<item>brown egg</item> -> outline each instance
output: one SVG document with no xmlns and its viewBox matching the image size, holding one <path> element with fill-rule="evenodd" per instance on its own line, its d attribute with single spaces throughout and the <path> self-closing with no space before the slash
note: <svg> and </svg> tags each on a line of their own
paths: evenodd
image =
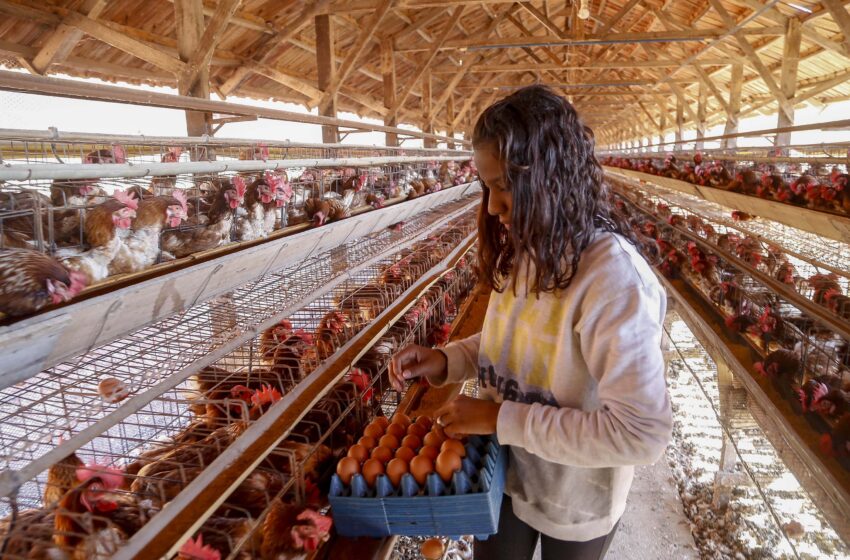
<svg viewBox="0 0 850 560">
<path fill-rule="evenodd" d="M 409 466 L 411 473 L 419 485 L 423 485 L 425 484 L 428 474 L 435 471 L 433 461 L 428 457 L 423 455 L 419 455 L 412 459 Z"/>
<path fill-rule="evenodd" d="M 428 433 L 428 430 L 419 424 L 414 423 L 409 426 L 407 432 L 408 435 L 415 435 L 421 439 Z"/>
<path fill-rule="evenodd" d="M 399 447 L 399 439 L 395 436 L 391 434 L 386 434 L 380 438 L 379 442 L 379 446 L 389 447 L 393 451 Z"/>
<path fill-rule="evenodd" d="M 364 478 L 369 486 L 374 486 L 377 476 L 384 473 L 384 463 L 376 459 L 372 458 L 365 462 L 362 469 L 362 474 Z"/>
<path fill-rule="evenodd" d="M 380 438 L 384 433 L 384 428 L 379 424 L 373 422 L 367 426 L 364 430 L 363 435 L 375 438 L 376 440 Z"/>
<path fill-rule="evenodd" d="M 427 560 L 439 560 L 443 557 L 445 550 L 443 543 L 439 538 L 429 538 L 420 545 L 420 554 Z"/>
<path fill-rule="evenodd" d="M 118 379 L 109 377 L 111 378 L 105 378 L 98 383 L 98 391 L 102 399 L 106 402 L 111 404 L 119 402 L 124 399 L 130 394 L 124 382 Z"/>
<path fill-rule="evenodd" d="M 400 412 L 396 412 L 392 418 L 391 423 L 398 424 L 402 424 L 406 430 L 411 423 L 410 417 L 405 414 Z"/>
<path fill-rule="evenodd" d="M 372 423 L 376 423 L 380 425 L 385 431 L 389 423 L 389 419 L 388 419 L 384 416 L 377 416 L 372 422 Z"/>
<path fill-rule="evenodd" d="M 370 451 L 377 446 L 377 439 L 373 437 L 369 436 L 364 436 L 359 439 L 357 443 L 364 446 Z"/>
<path fill-rule="evenodd" d="M 360 471 L 360 465 L 358 460 L 352 457 L 344 457 L 338 462 L 336 470 L 337 474 L 345 485 L 350 485 L 352 476 Z"/>
<path fill-rule="evenodd" d="M 417 435 L 409 434 L 402 439 L 401 446 L 408 447 L 415 450 L 420 448 L 422 444 L 421 440 Z"/>
<path fill-rule="evenodd" d="M 359 444 L 355 444 L 349 448 L 347 455 L 349 457 L 355 458 L 358 462 L 358 463 L 362 463 L 369 458 L 369 450 L 363 445 Z"/>
<path fill-rule="evenodd" d="M 386 469 L 386 473 L 394 487 L 398 487 L 400 483 L 401 479 L 404 474 L 409 472 L 409 467 L 407 462 L 400 458 L 395 458 L 388 463 Z"/>
<path fill-rule="evenodd" d="M 426 431 L 431 429 L 433 422 L 429 416 L 420 415 L 416 420 L 416 424 L 422 426 Z"/>
<path fill-rule="evenodd" d="M 380 460 L 384 464 L 388 463 L 393 457 L 393 450 L 387 447 L 383 446 L 379 446 L 372 450 L 371 454 L 371 458 Z"/>
<path fill-rule="evenodd" d="M 451 450 L 444 450 L 438 456 L 435 464 L 437 472 L 444 482 L 448 483 L 451 481 L 453 473 L 461 468 L 462 465 L 461 458 L 458 454 Z"/>
<path fill-rule="evenodd" d="M 430 445 L 435 447 L 439 449 L 446 438 L 436 432 L 431 431 L 423 437 L 423 443 L 426 445 Z"/>
<path fill-rule="evenodd" d="M 403 438 L 407 433 L 405 427 L 399 424 L 390 424 L 387 428 L 386 433 L 394 436 L 399 439 Z"/>
<path fill-rule="evenodd" d="M 395 457 L 404 460 L 408 463 L 416 456 L 416 452 L 412 449 L 408 447 L 401 447 L 396 450 Z"/>
<path fill-rule="evenodd" d="M 444 441 L 441 447 L 441 451 L 451 450 L 458 454 L 461 457 L 466 457 L 466 452 L 465 447 L 461 441 L 456 439 L 451 438 Z"/>
<path fill-rule="evenodd" d="M 447 439 L 448 437 L 445 433 L 443 427 L 438 424 L 433 424 L 430 431 L 435 433 L 440 436 L 443 440 Z"/>
<path fill-rule="evenodd" d="M 435 461 L 440 452 L 438 448 L 432 445 L 425 445 L 420 449 L 419 454 L 427 456 L 433 461 Z"/>
</svg>

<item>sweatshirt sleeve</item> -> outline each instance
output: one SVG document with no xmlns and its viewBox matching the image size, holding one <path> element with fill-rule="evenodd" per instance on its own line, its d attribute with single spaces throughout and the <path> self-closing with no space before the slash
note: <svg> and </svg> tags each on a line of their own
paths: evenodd
<svg viewBox="0 0 850 560">
<path fill-rule="evenodd" d="M 599 409 L 589 411 L 545 405 L 503 401 L 497 421 L 497 433 L 501 443 L 520 447 L 548 461 L 579 467 L 600 468 L 653 463 L 661 456 L 670 439 L 672 430 L 672 413 L 665 380 L 665 367 L 661 345 L 662 326 L 666 307 L 666 296 L 658 283 L 631 287 L 608 301 L 594 306 L 592 313 L 581 318 L 575 326 L 584 360 L 590 373 L 598 382 Z"/>
<path fill-rule="evenodd" d="M 446 356 L 447 360 L 447 375 L 442 378 L 430 379 L 431 385 L 439 387 L 447 384 L 456 383 L 460 383 L 478 374 L 478 359 L 481 335 L 478 333 L 462 340 L 453 342 L 441 349 Z"/>
</svg>

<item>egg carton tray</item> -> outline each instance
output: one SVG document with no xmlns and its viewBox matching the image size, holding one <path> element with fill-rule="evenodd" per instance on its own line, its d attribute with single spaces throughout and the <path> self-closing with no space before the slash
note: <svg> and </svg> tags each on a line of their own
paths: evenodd
<svg viewBox="0 0 850 560">
<path fill-rule="evenodd" d="M 462 461 L 462 467 L 454 473 L 451 483 L 445 483 L 436 472 L 429 474 L 423 487 L 419 485 L 410 473 L 404 474 L 398 487 L 394 487 L 386 475 L 378 475 L 373 489 L 369 487 L 361 474 L 355 474 L 347 487 L 335 473 L 332 477 L 329 496 L 335 528 L 340 535 L 350 537 L 381 537 L 391 535 L 422 536 L 431 535 L 446 535 L 454 538 L 463 535 L 472 535 L 481 540 L 497 532 L 507 466 L 507 448 L 499 444 L 495 437 L 470 436 L 465 444 L 466 454 Z"/>
</svg>

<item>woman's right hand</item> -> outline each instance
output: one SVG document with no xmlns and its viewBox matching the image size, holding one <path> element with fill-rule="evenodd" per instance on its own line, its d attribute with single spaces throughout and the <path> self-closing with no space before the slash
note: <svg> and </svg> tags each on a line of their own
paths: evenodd
<svg viewBox="0 0 850 560">
<path fill-rule="evenodd" d="M 431 378 L 443 376 L 446 372 L 447 364 L 447 357 L 441 350 L 415 345 L 408 345 L 392 356 L 389 366 L 389 375 L 391 383 L 396 390 L 403 391 L 405 380 L 421 377 Z"/>
</svg>

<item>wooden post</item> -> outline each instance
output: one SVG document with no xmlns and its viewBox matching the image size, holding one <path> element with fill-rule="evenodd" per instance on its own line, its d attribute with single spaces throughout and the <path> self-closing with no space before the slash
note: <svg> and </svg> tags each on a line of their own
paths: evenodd
<svg viewBox="0 0 850 560">
<path fill-rule="evenodd" d="M 428 69 L 423 73 L 421 86 L 422 90 L 423 132 L 429 133 L 433 134 L 432 95 L 431 80 L 431 70 Z M 427 148 L 437 148 L 436 141 L 432 139 L 424 139 L 423 146 Z"/>
<path fill-rule="evenodd" d="M 448 129 L 446 135 L 450 137 L 454 137 L 455 130 L 453 123 L 455 117 L 454 110 L 454 106 L 453 95 L 450 93 L 446 101 L 446 117 L 448 124 Z M 455 142 L 447 142 L 447 149 L 455 149 Z"/>
<path fill-rule="evenodd" d="M 704 149 L 705 128 L 707 96 L 708 93 L 706 85 L 701 81 L 698 86 L 698 104 L 697 115 L 698 119 L 696 124 L 697 134 L 696 150 L 700 150 Z"/>
<path fill-rule="evenodd" d="M 392 40 L 388 38 L 382 40 L 380 45 L 381 59 L 381 68 L 383 84 L 383 101 L 384 105 L 387 109 L 391 109 L 395 104 L 395 68 L 394 64 Z M 394 133 L 386 133 L 386 138 L 385 142 L 387 146 L 399 146 L 398 135 Z M 397 126 L 397 115 L 391 112 L 384 117 L 384 125 L 393 127 Z"/>
<path fill-rule="evenodd" d="M 667 97 L 662 97 L 659 101 L 659 110 L 660 114 L 659 123 L 659 132 L 662 139 L 664 138 L 665 131 L 668 125 L 667 120 L 668 115 L 667 104 Z"/>
<path fill-rule="evenodd" d="M 684 110 L 684 105 L 685 101 L 682 95 L 676 95 L 676 136 L 675 140 L 676 142 L 675 147 L 677 151 L 681 151 L 683 147 Z"/>
<path fill-rule="evenodd" d="M 799 63 L 802 33 L 802 25 L 799 19 L 792 17 L 787 20 L 781 71 L 780 87 L 785 98 L 788 102 L 784 103 L 780 100 L 777 125 L 778 128 L 794 126 L 794 106 L 793 99 L 796 93 L 797 81 L 797 72 Z M 786 146 L 790 144 L 791 132 L 777 134 L 773 143 L 777 146 Z"/>
<path fill-rule="evenodd" d="M 334 80 L 336 70 L 334 60 L 335 49 L 334 40 L 334 25 L 332 17 L 328 14 L 315 15 L 316 49 L 318 80 L 318 88 L 324 92 L 328 90 Z M 319 116 L 337 117 L 336 103 L 337 96 L 332 94 L 327 100 L 323 99 L 319 106 Z M 324 125 L 322 129 L 323 143 L 339 143 L 339 130 L 338 126 Z"/>
<path fill-rule="evenodd" d="M 204 17 L 203 12 L 204 6 L 202 0 L 176 0 L 174 5 L 178 42 L 178 51 L 180 59 L 185 62 L 189 61 L 198 49 L 204 32 Z M 212 134 L 211 124 L 212 114 L 198 111 L 186 111 L 187 132 L 188 136 L 201 136 L 205 134 Z M 185 94 L 189 96 L 205 99 L 210 98 L 209 64 L 198 73 L 197 81 Z M 183 84 L 178 84 L 178 88 L 183 90 Z"/>
<path fill-rule="evenodd" d="M 724 135 L 735 134 L 738 132 L 739 117 L 741 105 L 741 99 L 743 80 L 743 64 L 739 62 L 732 64 L 729 99 L 729 111 L 724 131 Z M 729 138 L 722 141 L 722 148 L 737 148 L 737 138 Z"/>
</svg>

